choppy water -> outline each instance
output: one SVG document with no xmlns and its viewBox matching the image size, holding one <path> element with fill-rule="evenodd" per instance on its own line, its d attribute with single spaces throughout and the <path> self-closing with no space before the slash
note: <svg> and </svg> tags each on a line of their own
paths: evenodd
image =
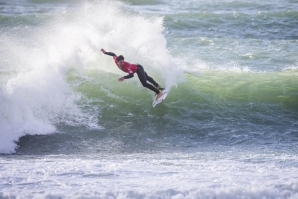
<svg viewBox="0 0 298 199">
<path fill-rule="evenodd" d="M 298 3 L 294 1 L 234 1 L 230 0 L 214 1 L 196 0 L 180 1 L 176 0 L 166 1 L 151 0 L 143 1 L 62 1 L 15 0 L 0 2 L 0 153 L 0 198 L 298 198 L 298 147 Z M 120 83 L 116 80 L 124 75 L 115 65 L 112 58 L 101 53 L 101 48 L 123 55 L 129 62 L 142 64 L 150 75 L 169 90 L 167 100 L 152 109 L 153 93 L 142 87 L 137 77 Z"/>
</svg>

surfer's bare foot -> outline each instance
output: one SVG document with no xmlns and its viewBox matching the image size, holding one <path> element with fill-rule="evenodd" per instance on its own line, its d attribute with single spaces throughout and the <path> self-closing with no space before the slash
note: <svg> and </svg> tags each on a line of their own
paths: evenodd
<svg viewBox="0 0 298 199">
<path fill-rule="evenodd" d="M 158 100 L 163 94 L 164 93 L 160 92 L 156 95 L 156 100 Z"/>
</svg>

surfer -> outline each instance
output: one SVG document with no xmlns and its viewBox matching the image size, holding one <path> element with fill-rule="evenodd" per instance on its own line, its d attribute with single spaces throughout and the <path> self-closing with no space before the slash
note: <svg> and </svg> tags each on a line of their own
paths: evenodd
<svg viewBox="0 0 298 199">
<path fill-rule="evenodd" d="M 161 87 L 161 86 L 155 82 L 153 78 L 147 75 L 147 74 L 142 66 L 138 64 L 132 64 L 128 62 L 124 61 L 124 57 L 121 55 L 117 56 L 117 55 L 111 52 L 107 52 L 103 49 L 101 49 L 102 52 L 107 55 L 112 56 L 115 62 L 119 69 L 129 74 L 118 79 L 118 81 L 122 82 L 124 79 L 128 79 L 134 77 L 134 73 L 137 73 L 139 79 L 143 86 L 151 90 L 156 93 L 156 100 L 157 100 L 164 94 L 160 91 Z M 147 83 L 148 80 L 151 84 Z"/>
</svg>

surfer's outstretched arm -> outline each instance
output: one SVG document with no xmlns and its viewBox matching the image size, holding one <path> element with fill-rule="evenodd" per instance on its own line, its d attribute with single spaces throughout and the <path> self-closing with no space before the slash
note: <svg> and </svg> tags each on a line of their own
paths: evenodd
<svg viewBox="0 0 298 199">
<path fill-rule="evenodd" d="M 101 49 L 102 52 L 107 55 L 113 56 L 113 57 L 117 55 L 111 52 L 107 52 L 103 49 Z"/>
<path fill-rule="evenodd" d="M 111 52 L 106 52 L 103 54 L 109 55 L 114 57 L 115 56 L 117 55 Z"/>
</svg>

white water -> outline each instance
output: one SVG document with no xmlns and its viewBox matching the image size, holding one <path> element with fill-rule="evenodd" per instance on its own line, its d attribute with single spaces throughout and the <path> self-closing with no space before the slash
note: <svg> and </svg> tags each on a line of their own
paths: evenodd
<svg viewBox="0 0 298 199">
<path fill-rule="evenodd" d="M 186 153 L 141 154 L 121 155 L 101 156 L 100 154 L 81 157 L 61 156 L 47 156 L 37 159 L 29 158 L 9 160 L 1 159 L 2 168 L 8 172 L 2 174 L 2 196 L 7 197 L 16 195 L 20 198 L 237 198 L 241 199 L 278 198 L 289 198 L 293 199 L 298 197 L 298 183 L 292 179 L 298 177 L 297 167 L 292 163 L 297 162 L 297 155 L 274 154 L 270 152 L 262 153 L 239 153 L 236 149 L 231 151 L 217 152 Z"/>
</svg>

